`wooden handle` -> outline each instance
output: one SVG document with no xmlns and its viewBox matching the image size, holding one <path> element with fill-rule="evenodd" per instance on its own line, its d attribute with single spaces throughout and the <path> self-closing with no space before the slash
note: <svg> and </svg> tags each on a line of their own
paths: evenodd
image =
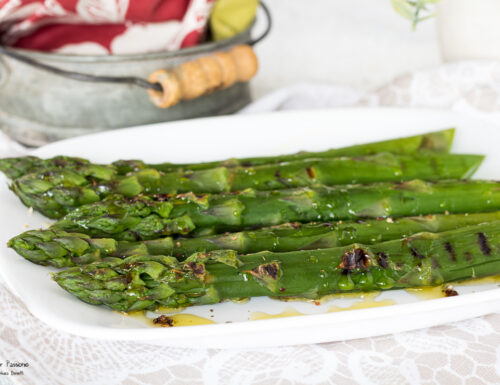
<svg viewBox="0 0 500 385">
<path fill-rule="evenodd" d="M 185 62 L 173 69 L 168 70 L 164 69 L 153 72 L 149 77 L 149 82 L 162 84 L 163 91 L 148 90 L 150 99 L 158 108 L 167 108 L 183 100 L 194 99 L 220 89 L 228 88 L 236 82 L 247 82 L 256 74 L 258 67 L 258 60 L 251 46 L 245 45 L 237 45 L 227 52 L 217 52 L 209 56 L 199 58 L 193 61 Z"/>
</svg>

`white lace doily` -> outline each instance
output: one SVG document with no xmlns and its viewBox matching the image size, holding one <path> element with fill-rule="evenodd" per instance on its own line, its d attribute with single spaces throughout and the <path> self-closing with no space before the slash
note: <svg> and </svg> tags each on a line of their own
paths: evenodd
<svg viewBox="0 0 500 385">
<path fill-rule="evenodd" d="M 0 385 L 12 383 L 44 385 L 101 385 L 186 384 L 248 385 L 349 384 L 383 385 L 406 384 L 414 385 L 447 384 L 479 385 L 500 383 L 500 315 L 496 314 L 453 324 L 394 335 L 341 342 L 268 349 L 208 350 L 169 348 L 126 342 L 100 341 L 73 336 L 50 328 L 33 317 L 22 303 L 0 283 L 0 364 L 6 360 L 28 362 L 30 366 L 23 369 L 24 375 L 15 377 L 0 375 Z M 423 71 L 399 77 L 386 86 L 369 93 L 361 92 L 343 87 L 320 85 L 303 85 L 281 90 L 261 99 L 245 109 L 244 113 L 297 108 L 329 107 L 352 105 L 449 108 L 500 123 L 500 62 L 465 62 L 445 65 L 438 69 Z M 0 135 L 0 157 L 19 154 L 24 150 Z"/>
</svg>

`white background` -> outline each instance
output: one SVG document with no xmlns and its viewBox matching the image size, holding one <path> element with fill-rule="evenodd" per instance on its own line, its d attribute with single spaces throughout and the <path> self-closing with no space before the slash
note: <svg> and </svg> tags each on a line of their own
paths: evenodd
<svg viewBox="0 0 500 385">
<path fill-rule="evenodd" d="M 280 87 L 305 82 L 332 83 L 352 86 L 363 89 L 372 89 L 389 81 L 395 76 L 405 72 L 437 66 L 441 61 L 435 20 L 431 19 L 420 24 L 416 30 L 412 32 L 411 23 L 397 15 L 388 0 L 264 0 L 271 10 L 273 17 L 274 27 L 271 33 L 256 49 L 260 62 L 259 72 L 252 82 L 253 96 L 257 98 Z M 259 22 L 254 31 L 260 31 L 262 26 Z"/>
</svg>

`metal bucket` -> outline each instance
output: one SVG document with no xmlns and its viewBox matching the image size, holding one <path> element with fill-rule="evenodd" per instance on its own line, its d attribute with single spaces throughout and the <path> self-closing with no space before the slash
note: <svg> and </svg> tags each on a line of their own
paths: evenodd
<svg viewBox="0 0 500 385">
<path fill-rule="evenodd" d="M 52 141 L 109 129 L 214 115 L 231 114 L 251 102 L 251 97 L 248 83 L 237 83 L 230 87 L 190 101 L 185 101 L 166 109 L 160 109 L 151 103 L 146 89 L 130 84 L 84 82 L 67 78 L 36 67 L 32 63 L 40 63 L 63 70 L 94 75 L 111 75 L 117 77 L 125 77 L 132 76 L 146 79 L 152 72 L 161 68 L 171 68 L 183 62 L 243 43 L 249 43 L 252 26 L 233 38 L 218 42 L 207 43 L 177 51 L 130 55 L 88 56 L 51 54 L 19 49 L 9 49 L 0 59 L 0 123 L 3 130 L 10 136 L 20 142 L 32 146 L 39 146 Z M 8 51 L 28 59 L 23 62 L 6 55 Z"/>
</svg>

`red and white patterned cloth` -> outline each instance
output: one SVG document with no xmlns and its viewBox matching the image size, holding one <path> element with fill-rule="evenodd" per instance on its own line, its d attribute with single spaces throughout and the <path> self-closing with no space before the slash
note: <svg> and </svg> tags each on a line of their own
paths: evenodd
<svg viewBox="0 0 500 385">
<path fill-rule="evenodd" d="M 195 45 L 199 42 L 203 34 L 214 0 L 0 0 L 0 40 L 2 44 L 17 47 L 35 50 L 73 54 L 119 54 L 140 53 L 172 50 Z"/>
</svg>

